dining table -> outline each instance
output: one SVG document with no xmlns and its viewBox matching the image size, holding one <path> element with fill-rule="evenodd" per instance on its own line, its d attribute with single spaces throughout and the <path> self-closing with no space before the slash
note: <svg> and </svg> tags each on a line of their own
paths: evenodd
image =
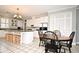
<svg viewBox="0 0 79 59">
<path fill-rule="evenodd" d="M 44 38 L 47 40 L 51 40 L 51 44 L 54 45 L 56 45 L 57 44 L 58 46 L 59 47 L 57 53 L 58 52 L 59 54 L 60 52 L 61 47 L 60 47 L 61 45 L 61 42 L 65 42 L 70 40 L 71 39 L 67 36 L 61 36 L 59 37 L 57 38 L 59 39 L 48 38 Z M 57 43 L 56 43 L 56 42 L 57 42 Z"/>
</svg>

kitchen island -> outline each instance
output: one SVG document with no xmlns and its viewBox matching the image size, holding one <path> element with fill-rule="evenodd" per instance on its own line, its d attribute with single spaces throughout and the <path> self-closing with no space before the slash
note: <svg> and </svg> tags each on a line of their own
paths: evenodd
<svg viewBox="0 0 79 59">
<path fill-rule="evenodd" d="M 33 40 L 33 31 L 25 31 L 27 32 L 21 31 L 7 31 L 5 34 L 5 40 L 12 43 L 17 44 L 30 44 Z"/>
</svg>

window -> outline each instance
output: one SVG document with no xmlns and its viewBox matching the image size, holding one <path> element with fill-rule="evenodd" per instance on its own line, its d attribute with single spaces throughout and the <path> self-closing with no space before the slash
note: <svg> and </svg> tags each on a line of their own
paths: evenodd
<svg viewBox="0 0 79 59">
<path fill-rule="evenodd" d="M 0 22 L 1 20 L 1 28 L 9 28 L 9 19 L 3 18 L 1 18 Z"/>
<path fill-rule="evenodd" d="M 70 35 L 70 34 L 72 30 L 72 12 L 70 11 L 66 11 L 68 12 L 63 12 L 52 14 L 50 16 L 50 22 L 49 20 L 50 24 L 49 23 L 50 27 L 49 28 L 51 29 L 48 29 L 52 31 L 55 30 L 60 30 L 61 34 L 64 35 Z"/>
</svg>

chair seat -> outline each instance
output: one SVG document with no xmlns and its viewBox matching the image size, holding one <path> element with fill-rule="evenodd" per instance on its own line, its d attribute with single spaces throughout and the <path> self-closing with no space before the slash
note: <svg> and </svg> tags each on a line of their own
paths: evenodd
<svg viewBox="0 0 79 59">
<path fill-rule="evenodd" d="M 45 48 L 49 50 L 49 51 L 52 50 L 54 50 L 51 52 L 55 52 L 58 53 L 59 52 L 58 49 L 61 49 L 61 46 L 59 45 L 48 43 L 45 45 Z"/>
<path fill-rule="evenodd" d="M 67 47 L 72 47 L 72 46 L 66 43 L 61 43 L 62 46 Z"/>
<path fill-rule="evenodd" d="M 51 50 L 53 50 L 53 52 L 57 52 L 58 47 L 56 45 L 46 44 L 45 47 L 46 48 L 50 51 Z"/>
</svg>

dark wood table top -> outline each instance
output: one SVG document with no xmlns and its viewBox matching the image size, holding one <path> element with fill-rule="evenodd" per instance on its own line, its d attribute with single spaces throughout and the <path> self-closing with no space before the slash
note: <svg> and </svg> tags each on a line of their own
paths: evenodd
<svg viewBox="0 0 79 59">
<path fill-rule="evenodd" d="M 70 38 L 66 36 L 62 36 L 58 38 L 58 40 L 63 41 L 64 41 L 70 40 Z"/>
<path fill-rule="evenodd" d="M 69 37 L 65 36 L 60 36 L 62 37 L 58 37 L 58 39 L 49 38 L 45 38 L 45 39 L 50 40 L 55 40 L 58 41 L 56 40 L 61 41 L 69 41 L 71 39 Z"/>
</svg>

